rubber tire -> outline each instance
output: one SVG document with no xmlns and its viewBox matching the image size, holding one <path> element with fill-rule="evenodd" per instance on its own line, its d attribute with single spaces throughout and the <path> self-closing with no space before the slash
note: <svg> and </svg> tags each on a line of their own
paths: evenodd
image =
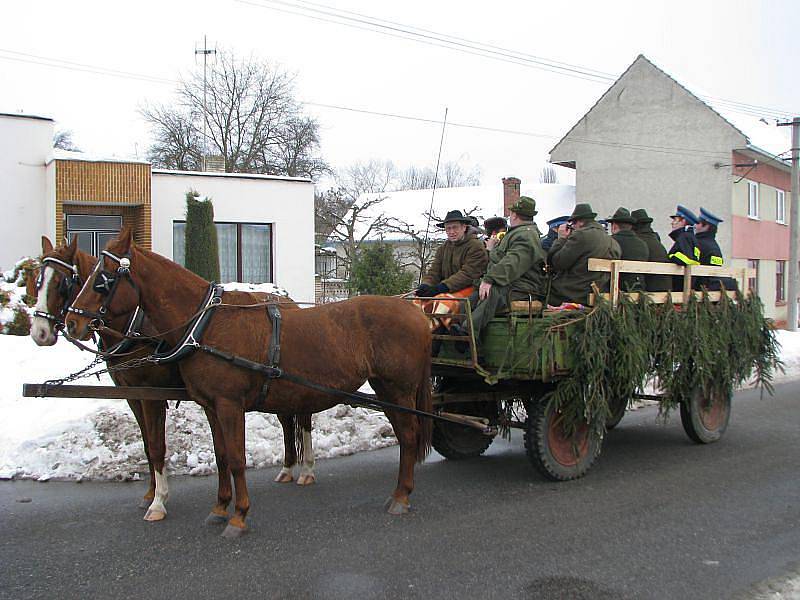
<svg viewBox="0 0 800 600">
<path fill-rule="evenodd" d="M 714 403 L 721 402 L 720 410 L 721 410 L 716 427 L 710 427 L 703 419 L 703 404 L 706 399 L 701 389 L 696 389 L 689 401 L 680 403 L 680 413 L 682 425 L 688 437 L 693 441 L 699 444 L 707 444 L 719 441 L 727 429 L 731 413 L 731 394 L 723 399 L 718 392 Z"/>
<path fill-rule="evenodd" d="M 607 418 L 605 426 L 607 431 L 614 429 L 620 422 L 623 418 L 626 412 L 628 401 L 617 399 L 611 403 L 610 409 L 611 415 Z"/>
<path fill-rule="evenodd" d="M 434 421 L 432 445 L 437 452 L 446 458 L 452 460 L 461 460 L 475 458 L 483 454 L 493 442 L 494 437 L 485 435 L 473 428 L 440 421 Z M 482 410 L 481 403 L 460 403 L 449 406 L 447 412 L 491 418 L 492 410 Z M 492 407 L 494 411 L 496 419 L 496 407 Z"/>
<path fill-rule="evenodd" d="M 526 453 L 533 466 L 546 478 L 553 481 L 565 481 L 577 479 L 585 475 L 596 461 L 600 454 L 603 440 L 601 435 L 586 432 L 586 452 L 573 465 L 565 464 L 559 461 L 552 450 L 549 439 L 549 433 L 552 420 L 557 414 L 552 408 L 548 409 L 548 401 L 537 400 L 530 403 L 524 436 Z"/>
</svg>

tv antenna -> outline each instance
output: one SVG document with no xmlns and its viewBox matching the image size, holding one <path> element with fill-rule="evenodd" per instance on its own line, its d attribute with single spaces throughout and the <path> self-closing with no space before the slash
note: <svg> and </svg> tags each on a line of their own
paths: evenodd
<svg viewBox="0 0 800 600">
<path fill-rule="evenodd" d="M 204 35 L 203 49 L 195 48 L 194 55 L 203 55 L 203 130 L 202 153 L 202 167 L 203 171 L 207 170 L 206 160 L 207 154 L 207 63 L 209 55 L 216 55 L 217 50 L 208 48 L 207 41 L 207 36 Z"/>
</svg>

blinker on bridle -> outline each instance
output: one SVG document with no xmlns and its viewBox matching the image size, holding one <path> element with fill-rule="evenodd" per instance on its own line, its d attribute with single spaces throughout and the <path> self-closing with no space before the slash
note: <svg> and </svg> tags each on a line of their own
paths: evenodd
<svg viewBox="0 0 800 600">
<path fill-rule="evenodd" d="M 126 255 L 119 257 L 107 250 L 103 250 L 93 271 L 93 277 L 92 290 L 105 298 L 96 313 L 72 306 L 67 307 L 68 312 L 91 319 L 90 328 L 97 329 L 104 326 L 109 307 L 117 289 L 121 279 L 127 277 L 135 290 L 137 288 L 130 278 L 130 257 Z M 120 264 L 115 273 L 102 269 L 104 256 Z"/>
<path fill-rule="evenodd" d="M 63 325 L 63 318 L 67 312 L 73 291 L 76 287 L 80 285 L 80 278 L 78 272 L 77 265 L 71 264 L 54 257 L 45 257 L 41 262 L 39 274 L 35 283 L 35 287 L 38 294 L 43 284 L 45 267 L 49 263 L 63 267 L 70 272 L 64 276 L 59 284 L 58 291 L 60 297 L 65 301 L 61 311 L 61 315 L 57 316 L 45 311 L 41 311 L 37 310 L 33 313 L 35 317 L 39 317 L 53 322 L 56 326 Z"/>
</svg>

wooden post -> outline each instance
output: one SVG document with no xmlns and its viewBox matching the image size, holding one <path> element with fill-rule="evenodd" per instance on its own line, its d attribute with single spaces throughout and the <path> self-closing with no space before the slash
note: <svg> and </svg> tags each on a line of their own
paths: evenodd
<svg viewBox="0 0 800 600">
<path fill-rule="evenodd" d="M 612 308 L 616 308 L 619 300 L 619 273 L 620 265 L 618 261 L 612 259 L 611 263 L 610 280 L 611 288 L 610 286 Z"/>
<path fill-rule="evenodd" d="M 692 267 L 686 266 L 684 267 L 683 284 L 683 302 L 684 306 L 688 304 L 690 297 L 692 293 L 692 285 L 691 281 L 692 271 Z"/>
</svg>

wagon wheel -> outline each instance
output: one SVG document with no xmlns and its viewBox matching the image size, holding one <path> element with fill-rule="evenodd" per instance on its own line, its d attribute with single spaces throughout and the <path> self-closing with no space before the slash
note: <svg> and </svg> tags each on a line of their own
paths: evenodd
<svg viewBox="0 0 800 600">
<path fill-rule="evenodd" d="M 607 419 L 605 424 L 606 430 L 610 430 L 617 426 L 624 416 L 625 414 L 628 403 L 628 399 L 622 399 L 618 398 L 611 401 L 609 404 L 611 414 Z"/>
<path fill-rule="evenodd" d="M 710 393 L 706 394 L 699 388 L 694 391 L 689 400 L 680 404 L 680 414 L 683 427 L 690 439 L 699 444 L 706 444 L 716 442 L 722 437 L 728 425 L 731 412 L 731 393 L 714 389 Z"/>
<path fill-rule="evenodd" d="M 526 422 L 525 445 L 527 455 L 534 467 L 547 478 L 556 481 L 565 481 L 580 478 L 589 470 L 599 455 L 602 444 L 602 435 L 590 429 L 588 425 L 582 423 L 573 436 L 568 436 L 564 431 L 563 417 L 548 401 L 540 399 L 529 404 L 528 418 Z"/>
<path fill-rule="evenodd" d="M 446 458 L 454 460 L 458 460 L 478 457 L 488 449 L 494 438 L 483 434 L 474 428 L 440 421 L 434 421 L 432 445 L 437 452 Z M 492 423 L 497 421 L 497 408 L 495 403 L 455 403 L 447 405 L 447 412 L 488 418 Z"/>
</svg>

